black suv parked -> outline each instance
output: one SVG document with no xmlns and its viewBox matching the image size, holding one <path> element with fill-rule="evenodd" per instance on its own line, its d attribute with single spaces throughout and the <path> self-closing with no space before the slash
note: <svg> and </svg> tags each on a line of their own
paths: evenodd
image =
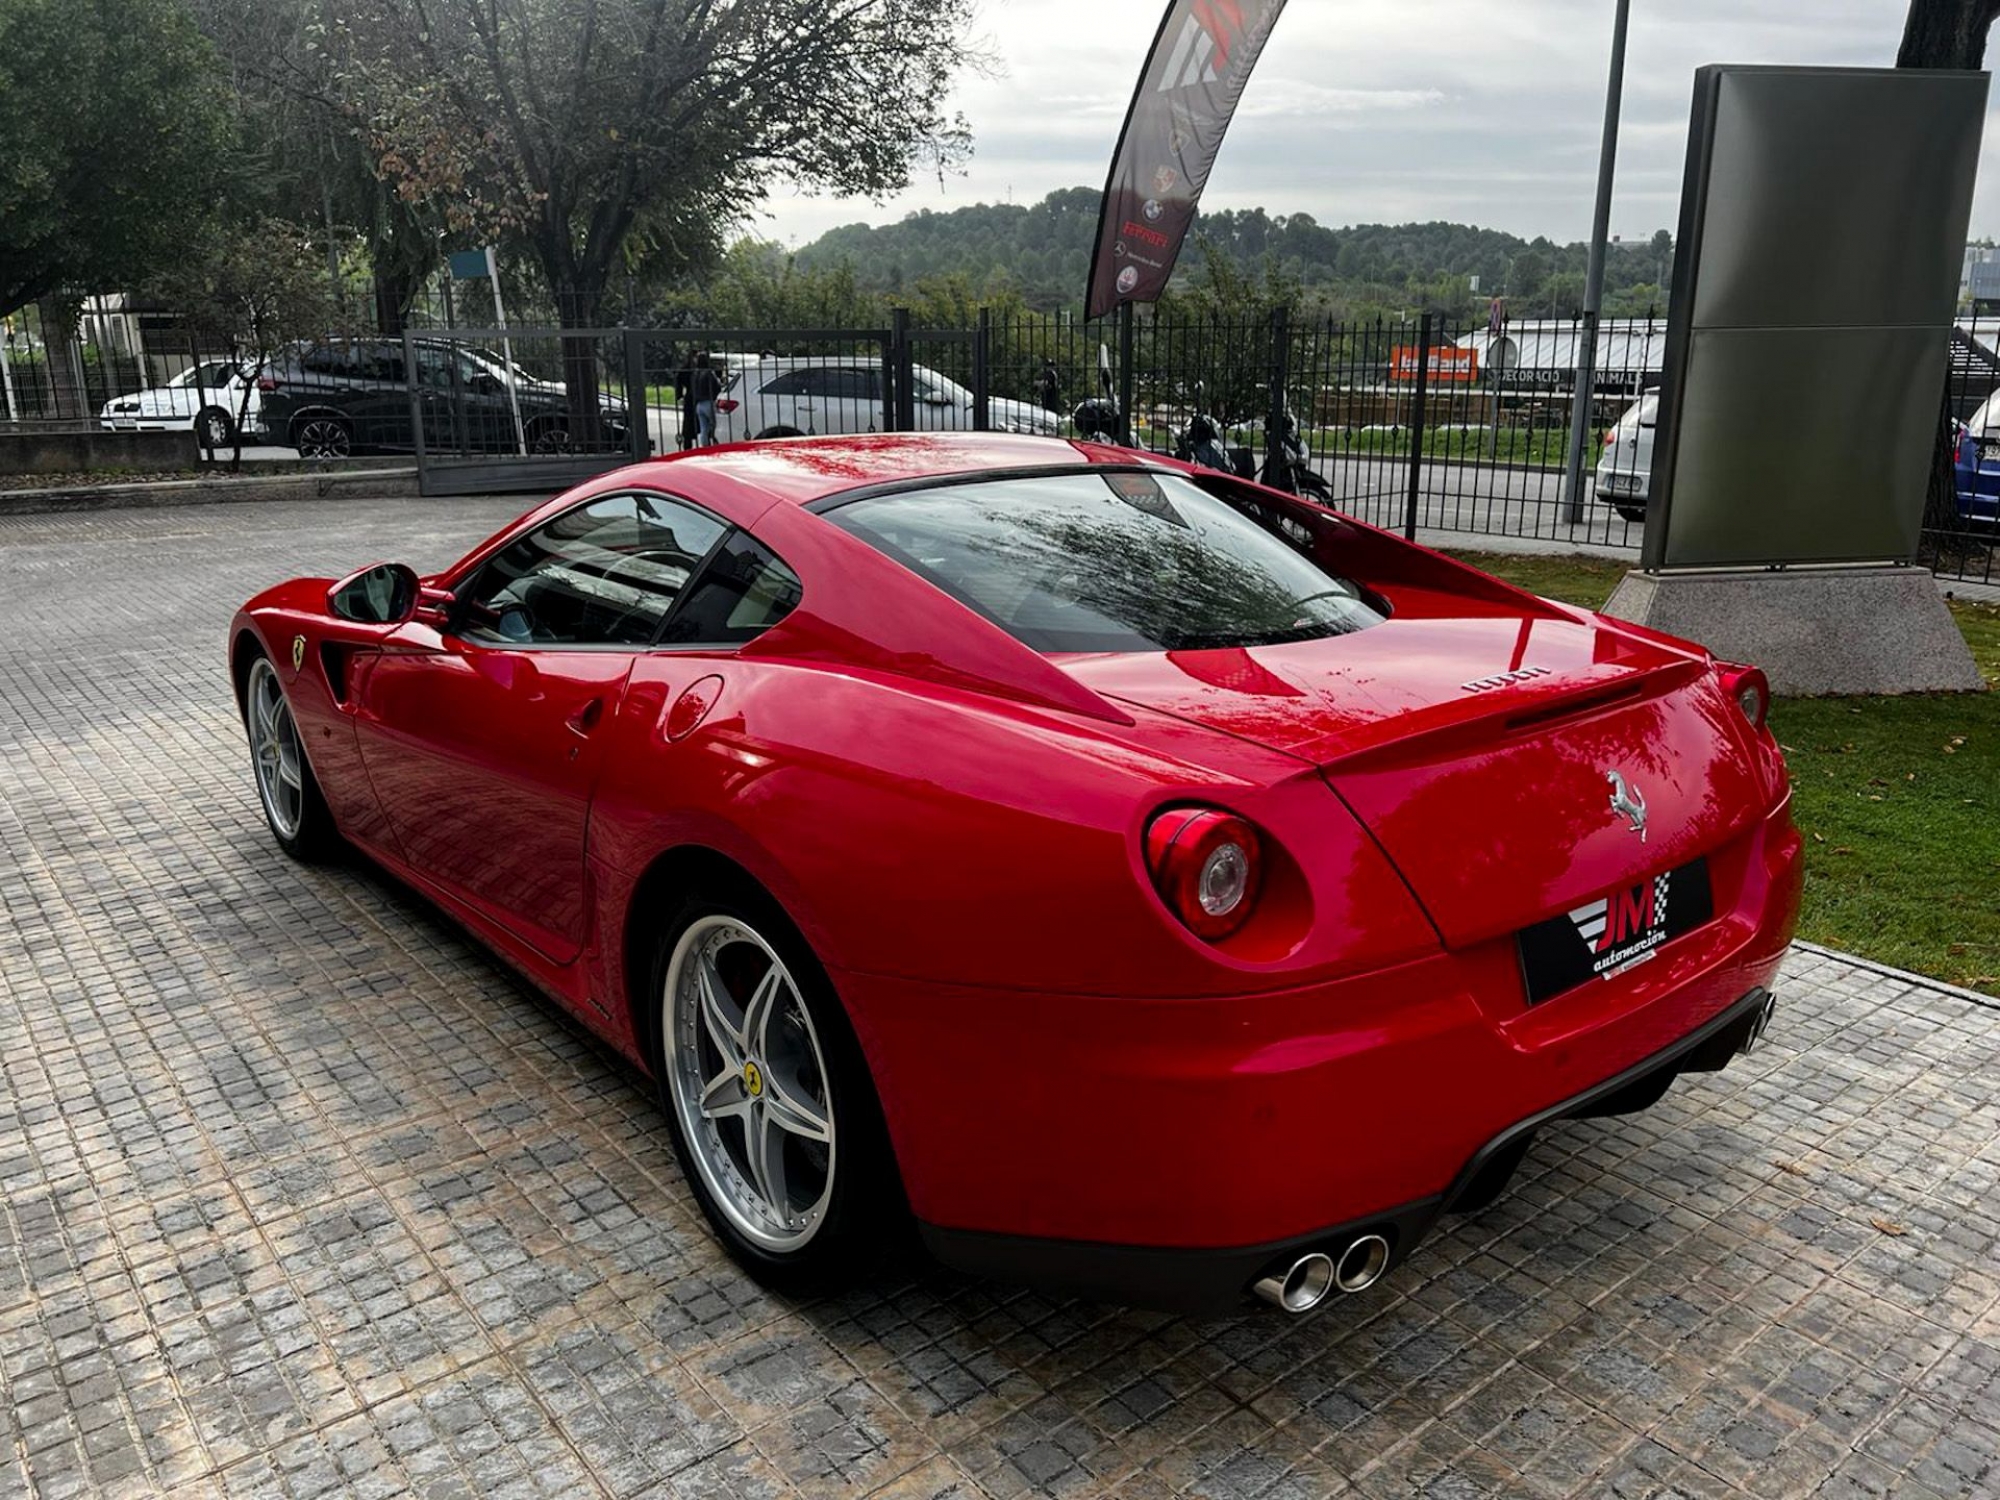
<svg viewBox="0 0 2000 1500">
<path fill-rule="evenodd" d="M 306 458 L 344 457 L 359 451 L 414 451 L 412 390 L 402 340 L 339 340 L 295 345 L 279 353 L 260 374 L 259 435 L 264 441 L 295 447 Z M 416 340 L 416 409 L 421 415 L 425 448 L 434 452 L 500 453 L 517 451 L 512 392 L 518 403 L 523 438 L 530 452 L 621 451 L 630 445 L 626 404 L 601 394 L 596 434 L 577 433 L 564 385 L 536 379 L 492 352 L 438 340 Z"/>
</svg>

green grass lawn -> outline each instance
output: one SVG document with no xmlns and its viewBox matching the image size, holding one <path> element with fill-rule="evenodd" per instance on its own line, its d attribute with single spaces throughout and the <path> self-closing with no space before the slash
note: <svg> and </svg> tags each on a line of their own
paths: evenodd
<svg viewBox="0 0 2000 1500">
<path fill-rule="evenodd" d="M 1807 878 L 1800 934 L 1807 939 L 2000 996 L 2000 691 L 1979 695 L 1924 695 L 1896 698 L 1779 699 L 1770 719 L 1794 777 L 1794 816 L 1807 839 Z M 1547 597 L 1598 608 L 1626 569 L 1623 564 L 1585 556 L 1547 557 L 1461 552 L 1462 559 Z M 1951 609 L 1988 681 L 2000 684 L 2000 607 L 1954 601 Z"/>
</svg>

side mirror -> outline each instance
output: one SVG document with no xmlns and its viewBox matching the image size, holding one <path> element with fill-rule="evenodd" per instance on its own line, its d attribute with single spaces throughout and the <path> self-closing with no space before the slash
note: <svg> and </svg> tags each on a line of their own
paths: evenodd
<svg viewBox="0 0 2000 1500">
<path fill-rule="evenodd" d="M 407 621 L 415 614 L 419 590 L 418 577 L 412 568 L 400 563 L 381 563 L 362 570 L 336 583 L 329 591 L 327 598 L 329 611 L 337 618 L 363 624 L 398 625 Z"/>
</svg>

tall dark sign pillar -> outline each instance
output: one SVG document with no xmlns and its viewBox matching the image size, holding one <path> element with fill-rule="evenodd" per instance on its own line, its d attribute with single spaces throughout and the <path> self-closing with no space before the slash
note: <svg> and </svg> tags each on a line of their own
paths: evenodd
<svg viewBox="0 0 2000 1500">
<path fill-rule="evenodd" d="M 1721 656 L 1761 664 L 1781 693 L 1884 692 L 1983 687 L 1982 679 L 1917 553 L 1987 100 L 1988 76 L 1974 73 L 1711 66 L 1697 74 L 1643 567 L 1620 584 L 1606 612 L 1701 641 Z"/>
</svg>

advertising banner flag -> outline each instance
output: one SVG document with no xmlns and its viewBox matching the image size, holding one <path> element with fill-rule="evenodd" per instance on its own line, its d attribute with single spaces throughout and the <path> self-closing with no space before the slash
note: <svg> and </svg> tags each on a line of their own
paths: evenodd
<svg viewBox="0 0 2000 1500">
<path fill-rule="evenodd" d="M 1247 81 L 1284 5 L 1284 0 L 1171 0 L 1145 63 L 1107 178 L 1088 289 L 1087 317 L 1099 318 L 1125 302 L 1157 300 L 1166 286 L 1217 153 Z"/>
</svg>

